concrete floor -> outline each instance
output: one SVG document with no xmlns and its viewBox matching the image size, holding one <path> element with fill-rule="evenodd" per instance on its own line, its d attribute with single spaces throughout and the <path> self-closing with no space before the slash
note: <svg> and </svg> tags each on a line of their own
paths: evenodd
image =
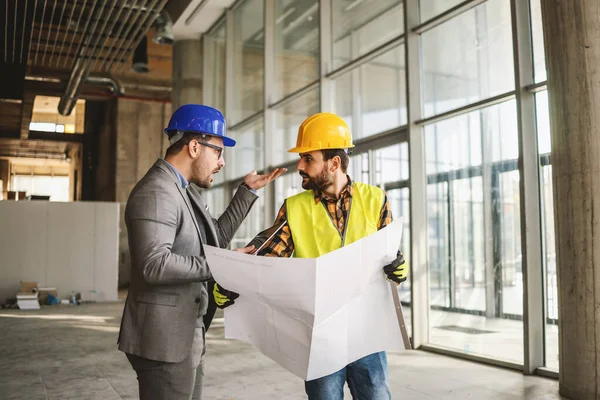
<svg viewBox="0 0 600 400">
<path fill-rule="evenodd" d="M 0 310 L 0 332 L 4 333 L 0 346 L 0 399 L 54 400 L 84 399 L 89 400 L 137 399 L 137 380 L 124 355 L 115 348 L 123 302 L 119 303 L 46 307 L 39 311 Z M 394 399 L 523 399 L 532 400 L 560 399 L 557 393 L 558 381 L 537 377 L 525 377 L 520 373 L 418 351 L 407 353 L 394 353 L 388 355 L 392 394 Z M 303 382 L 246 344 L 223 339 L 223 320 L 218 318 L 208 334 L 208 350 L 206 362 L 205 399 L 232 400 L 304 399 Z"/>
</svg>

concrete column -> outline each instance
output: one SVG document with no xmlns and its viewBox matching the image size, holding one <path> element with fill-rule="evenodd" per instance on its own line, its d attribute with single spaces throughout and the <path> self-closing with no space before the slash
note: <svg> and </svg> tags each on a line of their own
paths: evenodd
<svg viewBox="0 0 600 400">
<path fill-rule="evenodd" d="M 173 78 L 172 107 L 174 112 L 180 105 L 191 103 L 201 104 L 203 100 L 203 90 L 202 86 L 203 70 L 203 41 L 200 39 L 177 40 L 173 46 Z"/>
<path fill-rule="evenodd" d="M 600 39 L 600 8 L 597 0 L 543 0 L 542 5 L 548 78 L 552 148 L 552 159 L 558 279 L 559 312 L 560 394 L 574 400 L 600 399 L 600 279 Z"/>
</svg>

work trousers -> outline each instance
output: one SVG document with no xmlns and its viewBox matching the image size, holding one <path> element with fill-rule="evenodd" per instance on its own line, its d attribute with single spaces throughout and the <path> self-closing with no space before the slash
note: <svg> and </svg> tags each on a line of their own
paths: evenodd
<svg viewBox="0 0 600 400">
<path fill-rule="evenodd" d="M 127 353 L 126 355 L 133 368 L 136 372 L 139 385 L 139 394 L 140 400 L 201 400 L 202 396 L 203 375 L 203 363 L 202 359 L 205 352 L 203 328 L 196 327 L 194 339 L 190 353 L 182 362 L 172 363 L 152 360 Z"/>
</svg>

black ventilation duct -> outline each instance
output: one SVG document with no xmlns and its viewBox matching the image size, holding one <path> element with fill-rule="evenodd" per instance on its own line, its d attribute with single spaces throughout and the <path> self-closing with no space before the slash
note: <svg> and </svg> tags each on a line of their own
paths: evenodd
<svg viewBox="0 0 600 400">
<path fill-rule="evenodd" d="M 142 73 L 148 73 L 149 71 L 148 59 L 147 48 L 147 40 L 146 36 L 144 36 L 134 51 L 132 61 L 132 68 L 135 72 Z"/>
</svg>

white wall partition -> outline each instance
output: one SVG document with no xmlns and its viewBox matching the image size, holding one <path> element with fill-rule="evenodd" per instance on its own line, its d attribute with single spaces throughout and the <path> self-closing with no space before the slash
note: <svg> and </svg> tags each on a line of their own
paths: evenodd
<svg viewBox="0 0 600 400">
<path fill-rule="evenodd" d="M 40 287 L 56 287 L 61 298 L 67 298 L 72 292 L 101 291 L 108 302 L 117 300 L 119 216 L 119 203 L 77 202 L 63 203 L 35 201 L 0 201 L 0 303 L 4 303 L 7 298 L 14 298 L 19 288 L 20 281 L 37 281 Z"/>
</svg>

